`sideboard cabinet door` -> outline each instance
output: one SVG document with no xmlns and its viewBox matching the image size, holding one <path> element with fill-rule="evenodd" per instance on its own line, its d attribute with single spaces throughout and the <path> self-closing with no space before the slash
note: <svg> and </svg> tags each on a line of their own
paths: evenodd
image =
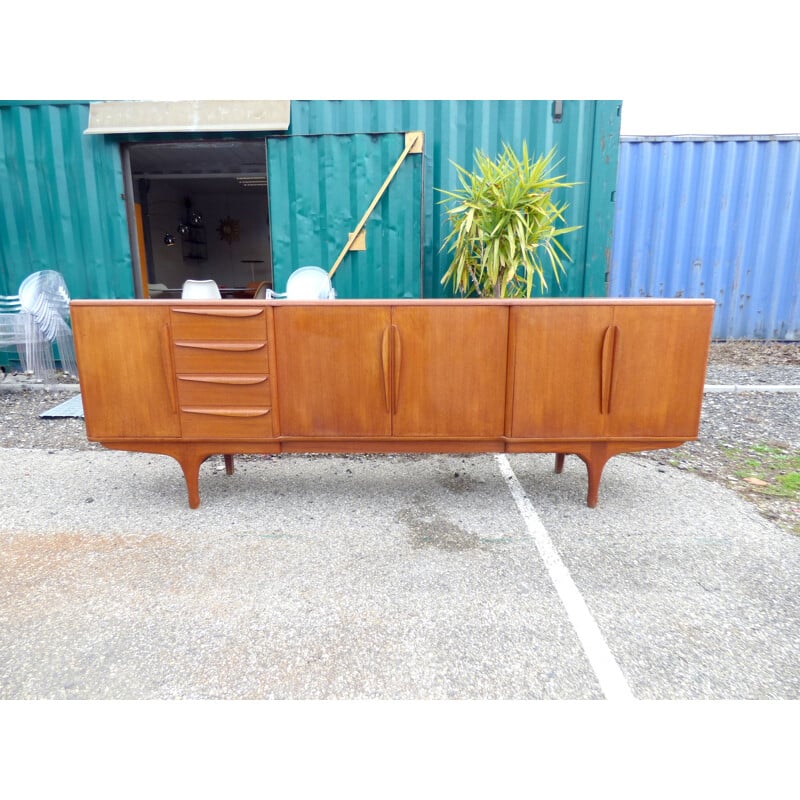
<svg viewBox="0 0 800 800">
<path fill-rule="evenodd" d="M 354 437 L 387 436 L 391 433 L 390 401 L 390 306 L 350 306 L 333 302 L 311 305 L 276 305 L 274 315 L 277 373 L 276 380 L 280 420 L 280 434 L 284 436 L 331 437 Z"/>
<path fill-rule="evenodd" d="M 71 309 L 87 434 L 90 439 L 119 438 L 168 438 L 181 436 L 175 389 L 169 329 L 169 310 L 164 308 L 137 306 L 78 306 Z"/>
<path fill-rule="evenodd" d="M 714 310 L 712 304 L 682 305 L 657 304 L 637 306 L 619 304 L 614 309 L 614 323 L 616 331 L 613 361 L 613 382 L 609 398 L 607 435 L 614 437 L 695 437 L 698 432 L 709 343 Z"/>
<path fill-rule="evenodd" d="M 472 306 L 465 301 L 461 306 L 424 306 L 415 304 L 393 307 L 393 435 L 403 437 L 501 438 L 504 432 L 505 406 L 504 400 L 507 364 L 508 306 Z"/>
<path fill-rule="evenodd" d="M 608 305 L 565 304 L 560 305 L 511 306 L 511 327 L 510 366 L 512 378 L 509 435 L 515 438 L 585 438 L 602 436 L 605 424 L 603 409 L 604 393 L 610 384 L 609 337 L 613 319 L 613 308 Z"/>
</svg>

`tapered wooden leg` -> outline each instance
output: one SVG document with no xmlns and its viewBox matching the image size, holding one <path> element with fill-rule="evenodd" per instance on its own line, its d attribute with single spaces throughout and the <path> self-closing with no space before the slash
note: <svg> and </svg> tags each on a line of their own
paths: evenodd
<svg viewBox="0 0 800 800">
<path fill-rule="evenodd" d="M 599 487 L 604 463 L 599 463 L 593 460 L 587 462 L 588 481 L 587 506 L 594 509 L 597 506 L 599 494 Z"/>
<path fill-rule="evenodd" d="M 605 465 L 611 456 L 607 451 L 603 444 L 593 444 L 588 454 L 578 454 L 587 466 L 588 480 L 587 507 L 594 508 L 598 505 L 599 487 L 603 470 Z"/>
<path fill-rule="evenodd" d="M 565 459 L 565 453 L 556 453 L 555 458 L 555 465 L 554 472 L 557 474 L 561 474 L 563 470 Z"/>
<path fill-rule="evenodd" d="M 208 457 L 189 452 L 176 457 L 180 464 L 184 475 L 187 487 L 189 507 L 193 509 L 198 508 L 200 503 L 199 488 L 199 471 L 201 464 Z"/>
<path fill-rule="evenodd" d="M 234 474 L 234 460 L 233 455 L 224 454 L 224 460 L 226 472 L 229 476 Z"/>
</svg>

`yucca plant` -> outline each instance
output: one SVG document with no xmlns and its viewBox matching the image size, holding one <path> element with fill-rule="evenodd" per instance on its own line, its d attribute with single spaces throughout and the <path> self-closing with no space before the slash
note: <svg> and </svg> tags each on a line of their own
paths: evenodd
<svg viewBox="0 0 800 800">
<path fill-rule="evenodd" d="M 558 238 L 581 226 L 559 227 L 568 203 L 555 203 L 551 195 L 555 189 L 572 187 L 576 184 L 564 181 L 564 175 L 553 175 L 556 148 L 534 160 L 529 156 L 527 144 L 523 141 L 521 158 L 505 142 L 501 153 L 495 161 L 478 148 L 475 153 L 476 172 L 471 172 L 455 163 L 461 188 L 454 191 L 440 189 L 451 229 L 441 247 L 452 252 L 451 264 L 441 280 L 442 284 L 451 283 L 454 291 L 464 296 L 476 294 L 482 297 L 531 297 L 536 281 L 541 294 L 548 289 L 546 273 L 551 273 L 558 285 L 565 270 L 561 257 L 571 260 Z"/>
</svg>

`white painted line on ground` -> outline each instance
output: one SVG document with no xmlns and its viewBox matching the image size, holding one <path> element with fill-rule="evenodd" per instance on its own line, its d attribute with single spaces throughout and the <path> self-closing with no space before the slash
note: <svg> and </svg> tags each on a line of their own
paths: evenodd
<svg viewBox="0 0 800 800">
<path fill-rule="evenodd" d="M 583 598 L 556 550 L 542 522 L 512 469 L 506 454 L 496 454 L 496 460 L 528 530 L 534 540 L 556 590 L 599 682 L 605 697 L 610 700 L 631 700 L 635 699 L 623 674 L 612 654 Z"/>
<path fill-rule="evenodd" d="M 792 384 L 779 384 L 773 385 L 761 384 L 721 385 L 709 384 L 704 385 L 704 393 L 746 393 L 750 392 L 763 393 L 800 393 L 800 385 Z"/>
</svg>

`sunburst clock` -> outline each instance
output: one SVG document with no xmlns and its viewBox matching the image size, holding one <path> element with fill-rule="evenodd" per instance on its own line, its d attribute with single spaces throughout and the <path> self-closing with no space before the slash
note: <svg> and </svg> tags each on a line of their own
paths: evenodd
<svg viewBox="0 0 800 800">
<path fill-rule="evenodd" d="M 221 240 L 231 243 L 239 240 L 239 221 L 228 217 L 220 220 L 219 225 L 216 230 L 219 234 Z"/>
</svg>

